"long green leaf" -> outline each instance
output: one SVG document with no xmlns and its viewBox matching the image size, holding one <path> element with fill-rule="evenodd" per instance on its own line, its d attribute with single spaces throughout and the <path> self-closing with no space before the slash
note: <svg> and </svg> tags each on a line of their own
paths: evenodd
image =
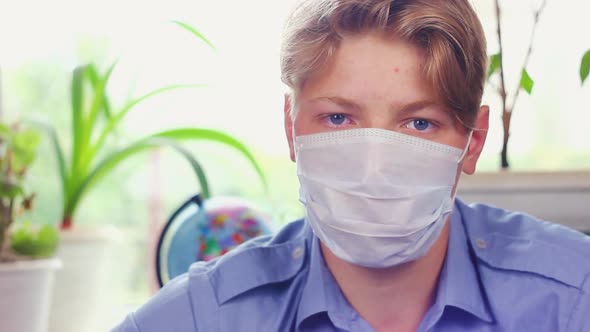
<svg viewBox="0 0 590 332">
<path fill-rule="evenodd" d="M 97 126 L 97 121 L 100 110 L 104 108 L 104 101 L 106 94 L 106 88 L 109 79 L 117 63 L 113 63 L 102 77 L 98 76 L 97 84 L 94 88 L 94 94 L 89 114 L 85 122 L 83 136 L 83 141 L 81 145 L 81 150 L 80 161 L 77 163 L 78 165 L 79 174 L 85 174 L 88 170 L 92 162 L 96 155 L 92 149 L 92 145 L 91 141 L 93 132 Z M 90 65 L 86 68 L 91 68 L 90 71 L 96 71 L 94 65 Z"/>
<path fill-rule="evenodd" d="M 526 69 L 523 69 L 522 72 L 520 84 L 520 87 L 526 91 L 529 95 L 531 94 L 534 87 L 534 81 L 530 76 Z"/>
<path fill-rule="evenodd" d="M 102 77 L 99 74 L 97 84 L 93 86 L 94 88 L 94 98 L 91 106 L 90 113 L 88 117 L 87 123 L 91 128 L 94 126 L 100 110 L 104 108 L 104 102 L 106 95 L 106 87 L 113 71 L 117 63 L 113 63 Z M 96 71 L 93 64 L 88 67 L 95 71 Z M 91 130 L 87 130 L 86 134 L 91 134 Z"/>
<path fill-rule="evenodd" d="M 69 194 L 70 190 L 69 183 L 68 171 L 66 163 L 63 149 L 61 145 L 56 131 L 54 127 L 47 123 L 39 121 L 30 121 L 35 125 L 41 127 L 48 135 L 55 153 L 57 160 L 57 165 L 58 167 L 64 200 L 66 200 L 66 198 Z"/>
<path fill-rule="evenodd" d="M 72 117 L 73 122 L 72 125 L 72 155 L 71 164 L 72 172 L 77 173 L 78 163 L 82 154 L 83 147 L 84 125 L 84 79 L 86 71 L 86 66 L 80 66 L 74 69 L 71 83 Z"/>
<path fill-rule="evenodd" d="M 210 129 L 196 128 L 180 128 L 165 131 L 152 135 L 152 137 L 159 137 L 177 140 L 208 140 L 213 141 L 227 145 L 239 151 L 245 157 L 246 157 L 255 169 L 263 184 L 265 190 L 267 190 L 267 181 L 262 169 L 248 148 L 238 140 L 231 136 L 220 131 Z"/>
<path fill-rule="evenodd" d="M 581 84 L 585 84 L 584 83 L 590 74 L 590 48 L 584 55 L 582 58 L 580 68 L 580 72 Z"/>
<path fill-rule="evenodd" d="M 192 26 L 186 23 L 179 21 L 171 21 L 174 23 L 192 34 L 202 41 L 204 42 L 213 49 L 215 49 L 215 46 L 201 33 L 195 28 Z"/>
<path fill-rule="evenodd" d="M 72 217 L 76 210 L 81 199 L 84 195 L 98 180 L 106 175 L 115 167 L 124 160 L 137 153 L 152 148 L 159 146 L 169 146 L 182 155 L 190 164 L 198 179 L 204 197 L 210 197 L 209 186 L 204 172 L 198 161 L 186 150 L 175 141 L 168 139 L 151 137 L 139 141 L 125 148 L 110 155 L 100 162 L 89 174 L 81 184 L 75 191 L 72 199 L 66 207 L 65 212 L 65 217 Z"/>
<path fill-rule="evenodd" d="M 88 77 L 91 83 L 94 90 L 98 89 L 101 80 L 99 76 L 97 68 L 94 64 L 90 64 L 87 68 Z M 109 119 L 112 117 L 110 102 L 108 96 L 105 94 L 103 94 L 102 109 L 106 118 Z"/>
<path fill-rule="evenodd" d="M 94 155 L 101 149 L 109 135 L 118 125 L 119 123 L 134 106 L 147 99 L 165 92 L 173 90 L 187 88 L 204 87 L 207 85 L 199 84 L 192 84 L 188 85 L 172 85 L 163 87 L 152 91 L 127 103 L 107 124 L 103 130 L 99 138 L 92 148 L 91 150 L 91 154 Z"/>
</svg>

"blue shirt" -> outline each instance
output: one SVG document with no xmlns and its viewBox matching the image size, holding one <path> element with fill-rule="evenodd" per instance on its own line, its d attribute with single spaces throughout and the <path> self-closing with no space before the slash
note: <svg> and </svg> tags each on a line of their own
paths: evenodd
<svg viewBox="0 0 590 332">
<path fill-rule="evenodd" d="M 418 331 L 447 332 L 501 331 L 578 332 L 590 331 L 590 237 L 562 226 L 537 220 L 529 216 L 481 205 L 468 206 L 457 200 L 451 219 L 449 244 L 445 261 L 439 278 L 435 301 L 423 319 Z M 254 239 L 215 261 L 195 263 L 188 273 L 171 281 L 145 305 L 130 315 L 114 332 L 199 332 L 350 331 L 373 331 L 369 324 L 360 317 L 346 300 L 325 264 L 319 248 L 319 242 L 305 221 L 298 221 L 285 226 L 276 236 Z"/>
</svg>

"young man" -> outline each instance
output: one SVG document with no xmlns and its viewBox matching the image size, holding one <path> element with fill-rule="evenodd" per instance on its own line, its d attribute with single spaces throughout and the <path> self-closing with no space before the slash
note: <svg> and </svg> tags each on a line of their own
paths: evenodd
<svg viewBox="0 0 590 332">
<path fill-rule="evenodd" d="M 253 240 L 216 261 L 195 263 L 187 274 L 172 281 L 148 303 L 130 316 L 114 331 L 131 332 L 182 331 L 401 331 L 459 332 L 464 331 L 590 331 L 590 239 L 580 233 L 519 214 L 480 205 L 468 206 L 453 198 L 460 173 L 473 173 L 487 134 L 488 110 L 480 105 L 486 70 L 485 41 L 481 26 L 467 0 L 307 0 L 298 7 L 288 21 L 282 53 L 282 79 L 292 90 L 285 100 L 285 127 L 292 158 L 297 164 L 301 199 L 306 209 L 306 219 L 289 224 L 274 237 Z"/>
</svg>

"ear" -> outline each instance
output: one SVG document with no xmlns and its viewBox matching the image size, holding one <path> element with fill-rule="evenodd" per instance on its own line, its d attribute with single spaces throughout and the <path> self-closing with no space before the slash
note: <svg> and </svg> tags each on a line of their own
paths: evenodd
<svg viewBox="0 0 590 332">
<path fill-rule="evenodd" d="M 284 94 L 284 123 L 285 133 L 288 141 L 290 153 L 290 157 L 293 162 L 295 161 L 295 152 L 293 142 L 293 122 L 291 114 L 292 110 L 291 109 L 291 100 L 292 96 L 289 94 Z"/>
<path fill-rule="evenodd" d="M 489 126 L 489 107 L 486 105 L 480 107 L 475 123 L 475 127 L 472 136 L 471 142 L 465 157 L 462 168 L 463 172 L 467 174 L 473 174 L 475 171 L 477 162 L 482 151 L 485 143 Z"/>
</svg>

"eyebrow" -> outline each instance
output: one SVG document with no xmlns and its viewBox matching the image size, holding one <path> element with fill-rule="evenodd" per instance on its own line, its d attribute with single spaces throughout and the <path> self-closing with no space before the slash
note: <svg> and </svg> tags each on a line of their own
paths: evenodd
<svg viewBox="0 0 590 332">
<path fill-rule="evenodd" d="M 446 108 L 441 104 L 432 100 L 418 100 L 404 105 L 399 109 L 399 113 L 403 114 L 408 113 L 412 113 L 422 109 L 435 106 Z M 360 111 L 362 108 L 359 104 L 355 103 L 355 102 L 345 98 L 336 96 L 329 97 L 319 97 L 312 100 L 313 101 L 319 101 L 330 102 L 336 104 L 341 107 L 348 109 Z M 391 105 L 391 109 L 396 108 L 395 106 Z"/>
<path fill-rule="evenodd" d="M 441 104 L 431 100 L 421 100 L 419 101 L 413 102 L 405 105 L 400 109 L 399 113 L 411 113 L 415 112 L 419 110 L 425 109 L 429 107 L 439 107 L 443 108 L 445 107 Z"/>
<path fill-rule="evenodd" d="M 354 102 L 345 98 L 340 97 L 336 96 L 331 96 L 333 97 L 319 97 L 312 100 L 312 102 L 320 101 L 321 102 L 330 102 L 336 104 L 341 107 L 347 109 L 352 110 L 359 111 L 363 108 L 361 106 Z"/>
</svg>

